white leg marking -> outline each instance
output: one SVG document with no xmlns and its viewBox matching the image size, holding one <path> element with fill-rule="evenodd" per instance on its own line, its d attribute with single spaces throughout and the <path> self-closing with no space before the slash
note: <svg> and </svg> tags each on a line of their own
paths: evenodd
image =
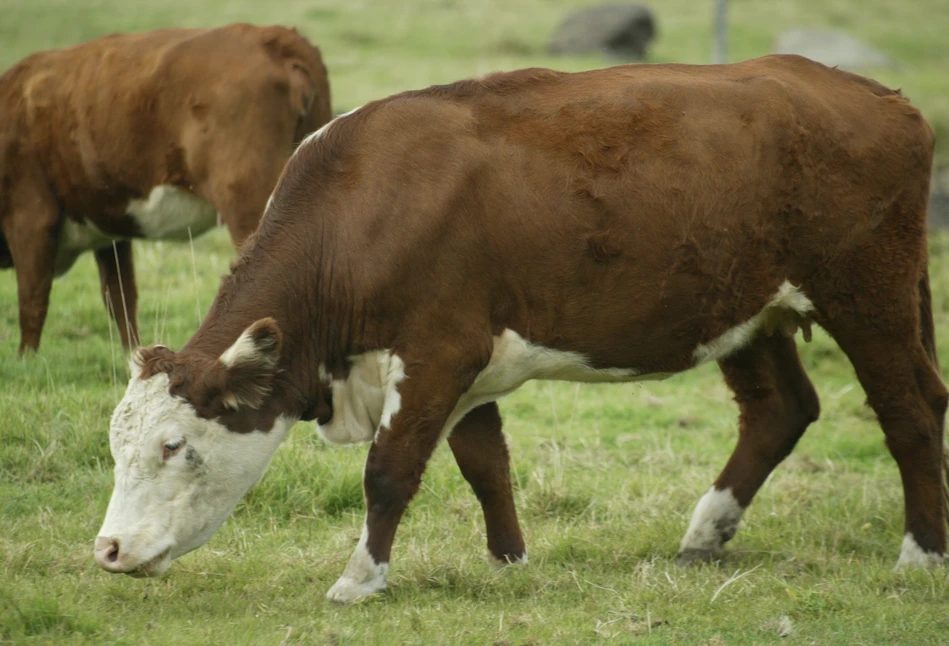
<svg viewBox="0 0 949 646">
<path fill-rule="evenodd" d="M 730 489 L 718 490 L 712 487 L 702 497 L 696 507 L 688 529 L 680 545 L 679 555 L 681 559 L 707 558 L 720 554 L 724 543 L 733 537 L 744 511 Z"/>
<path fill-rule="evenodd" d="M 343 574 L 327 593 L 327 598 L 338 603 L 350 603 L 385 589 L 388 567 L 388 563 L 376 563 L 367 549 L 368 528 L 364 525 L 360 540 L 344 570 Z"/>
<path fill-rule="evenodd" d="M 502 569 L 509 566 L 526 566 L 528 563 L 528 556 L 526 552 L 520 557 L 511 561 L 501 560 L 489 552 L 489 563 L 496 569 Z"/>
<path fill-rule="evenodd" d="M 949 556 L 949 554 L 940 554 L 923 550 L 916 542 L 911 532 L 907 532 L 904 537 L 900 554 L 896 569 L 911 568 L 923 568 L 928 569 L 942 564 Z"/>
</svg>

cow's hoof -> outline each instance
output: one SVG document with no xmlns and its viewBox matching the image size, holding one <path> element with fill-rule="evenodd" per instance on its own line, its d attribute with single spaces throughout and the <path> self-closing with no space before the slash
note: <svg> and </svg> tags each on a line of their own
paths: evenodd
<svg viewBox="0 0 949 646">
<path fill-rule="evenodd" d="M 688 566 L 703 563 L 708 563 L 720 560 L 722 554 L 721 550 L 702 549 L 692 548 L 688 548 L 680 551 L 677 557 L 677 564 L 680 566 Z"/>
<path fill-rule="evenodd" d="M 895 567 L 896 570 L 911 569 L 931 569 L 946 563 L 949 555 L 926 551 L 916 543 L 912 533 L 906 533 L 904 538 L 899 559 Z"/>
<path fill-rule="evenodd" d="M 528 556 L 526 552 L 519 556 L 507 555 L 502 559 L 489 552 L 489 562 L 495 569 L 499 570 L 511 566 L 526 566 L 528 563 Z"/>
<path fill-rule="evenodd" d="M 346 576 L 342 576 L 330 589 L 327 594 L 327 598 L 335 603 L 348 604 L 364 599 L 382 591 L 386 589 L 386 583 L 385 579 L 380 580 L 371 580 L 368 582 L 360 583 Z"/>
</svg>

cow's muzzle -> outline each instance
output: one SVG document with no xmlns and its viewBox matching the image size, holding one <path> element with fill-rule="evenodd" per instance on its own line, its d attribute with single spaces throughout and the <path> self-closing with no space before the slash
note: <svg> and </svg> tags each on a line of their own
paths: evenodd
<svg viewBox="0 0 949 646">
<path fill-rule="evenodd" d="M 167 570 L 171 562 L 169 547 L 151 559 L 143 563 L 129 560 L 127 552 L 123 552 L 121 540 L 117 537 L 107 537 L 101 536 L 96 538 L 94 554 L 96 563 L 105 570 L 112 573 L 121 573 L 136 577 L 152 577 L 161 576 Z"/>
</svg>

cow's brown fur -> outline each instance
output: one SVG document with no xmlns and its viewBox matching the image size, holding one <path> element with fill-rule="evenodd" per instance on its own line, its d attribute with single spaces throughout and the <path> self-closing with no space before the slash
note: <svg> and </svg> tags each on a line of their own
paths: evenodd
<svg viewBox="0 0 949 646">
<path fill-rule="evenodd" d="M 903 476 L 907 529 L 926 552 L 945 553 L 947 511 L 940 505 L 947 392 L 937 371 L 926 253 L 925 213 L 934 141 L 933 130 L 905 99 L 873 81 L 793 56 L 774 56 L 726 66 L 644 65 L 571 74 L 530 69 L 403 94 L 373 103 L 331 125 L 319 140 L 302 147 L 287 166 L 260 228 L 225 281 L 202 327 L 163 369 L 191 387 L 177 390 L 204 416 L 218 416 L 235 432 L 269 428 L 277 414 L 328 418 L 332 405 L 317 366 L 340 378 L 347 373 L 349 356 L 388 348 L 405 362 L 406 379 L 399 384 L 402 408 L 370 448 L 365 474 L 369 552 L 377 562 L 387 562 L 394 532 L 452 408 L 491 358 L 494 337 L 509 328 L 533 344 L 582 354 L 596 368 L 631 368 L 644 374 L 680 372 L 694 365 L 693 350 L 757 314 L 786 280 L 814 302 L 813 319 L 833 336 L 853 363 Z M 820 411 L 817 396 L 800 363 L 793 339 L 763 335 L 719 363 L 741 409 L 740 440 L 719 481 L 744 507 Z M 473 410 L 450 445 L 485 506 L 490 543 L 500 559 L 523 550 L 512 503 L 499 421 L 493 408 Z M 284 348 L 270 398 L 260 409 L 220 413 L 209 366 L 250 324 L 271 315 L 284 333 Z M 477 458 L 478 450 L 493 454 L 493 462 Z"/>
<path fill-rule="evenodd" d="M 10 68 L 0 79 L 0 266 L 15 266 L 18 282 L 22 350 L 38 347 L 53 277 L 58 234 L 66 218 L 89 223 L 119 239 L 137 236 L 135 222 L 125 215 L 129 200 L 145 198 L 156 185 L 174 185 L 206 199 L 216 209 L 236 245 L 240 245 L 256 227 L 272 189 L 295 144 L 331 118 L 328 80 L 319 50 L 294 30 L 238 24 L 216 29 L 168 29 L 132 34 L 107 36 L 72 48 L 36 53 Z M 106 305 L 115 315 L 125 346 L 136 343 L 136 299 L 130 242 L 123 241 L 96 251 Z"/>
</svg>

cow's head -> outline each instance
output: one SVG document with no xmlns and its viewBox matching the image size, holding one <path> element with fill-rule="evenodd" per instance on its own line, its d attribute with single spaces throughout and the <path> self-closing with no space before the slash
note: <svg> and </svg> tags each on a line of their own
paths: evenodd
<svg viewBox="0 0 949 646">
<path fill-rule="evenodd" d="M 95 562 L 110 572 L 157 577 L 167 570 L 172 560 L 206 543 L 246 492 L 260 479 L 293 420 L 272 416 L 266 430 L 235 431 L 235 419 L 268 419 L 260 414 L 270 393 L 280 351 L 280 332 L 272 318 L 253 323 L 220 357 L 175 353 L 161 345 L 137 350 L 131 362 L 132 375 L 126 393 L 112 415 L 110 434 L 111 451 L 115 462 L 113 493 L 95 547 Z"/>
</svg>

